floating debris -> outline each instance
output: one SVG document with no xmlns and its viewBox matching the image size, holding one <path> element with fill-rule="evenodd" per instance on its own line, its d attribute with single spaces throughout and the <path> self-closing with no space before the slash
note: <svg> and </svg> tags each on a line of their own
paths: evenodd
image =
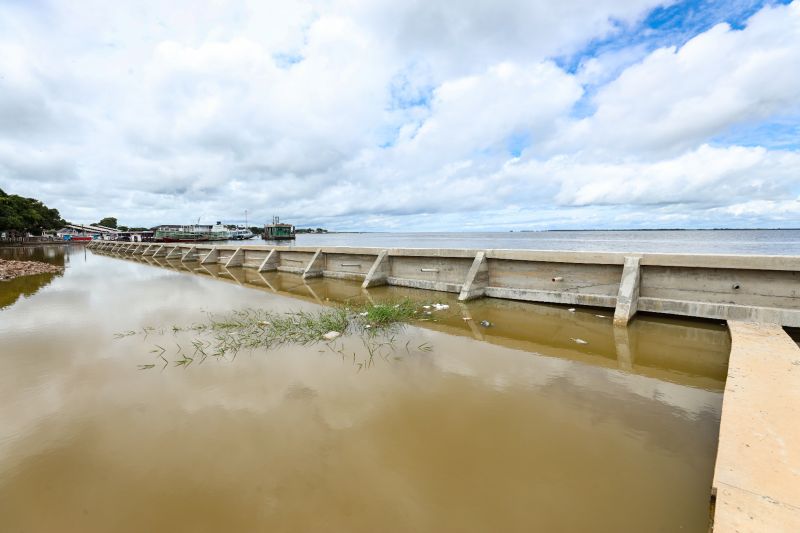
<svg viewBox="0 0 800 533">
<path fill-rule="evenodd" d="M 466 321 L 471 321 L 472 319 L 472 317 L 463 317 L 463 320 Z"/>
<path fill-rule="evenodd" d="M 568 312 L 576 312 L 576 309 L 574 308 L 570 308 L 569 307 Z"/>
<path fill-rule="evenodd" d="M 326 333 L 322 336 L 324 339 L 329 341 L 333 340 L 337 338 L 341 335 L 339 332 L 333 331 L 329 331 L 331 332 Z"/>
<path fill-rule="evenodd" d="M 449 305 L 445 304 L 440 304 L 436 303 L 438 304 L 433 304 L 433 308 L 438 311 L 441 310 L 445 310 L 449 309 Z"/>
<path fill-rule="evenodd" d="M 571 338 L 575 343 L 584 345 L 589 344 L 587 343 L 589 342 L 579 338 Z"/>
<path fill-rule="evenodd" d="M 594 315 L 599 318 L 609 318 L 605 315 L 598 314 Z"/>
<path fill-rule="evenodd" d="M 492 327 L 493 325 L 490 321 L 486 320 L 482 320 L 480 323 L 481 326 L 486 327 Z"/>
</svg>

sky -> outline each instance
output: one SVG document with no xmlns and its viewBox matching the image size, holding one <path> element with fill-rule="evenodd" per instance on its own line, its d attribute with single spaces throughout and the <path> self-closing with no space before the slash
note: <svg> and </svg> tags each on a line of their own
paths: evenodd
<svg viewBox="0 0 800 533">
<path fill-rule="evenodd" d="M 800 227 L 800 2 L 735 0 L 426 0 L 214 1 L 0 0 L 0 190 L 40 199 L 72 222 L 91 223 L 109 215 L 132 227 L 166 223 L 266 223 L 274 214 L 293 224 L 343 231 L 441 231 L 635 228 Z"/>
</svg>

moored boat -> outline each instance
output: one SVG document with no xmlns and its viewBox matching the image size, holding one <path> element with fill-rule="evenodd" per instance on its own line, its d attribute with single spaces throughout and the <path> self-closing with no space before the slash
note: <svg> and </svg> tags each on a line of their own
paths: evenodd
<svg viewBox="0 0 800 533">
<path fill-rule="evenodd" d="M 186 226 L 160 226 L 156 228 L 153 237 L 153 242 L 194 242 L 223 241 L 231 238 L 230 233 L 219 221 L 213 226 L 190 225 Z"/>
<path fill-rule="evenodd" d="M 252 238 L 256 235 L 253 232 L 246 228 L 242 227 L 237 227 L 233 230 L 229 231 L 230 235 L 230 239 L 235 240 L 247 240 Z"/>
<path fill-rule="evenodd" d="M 264 240 L 286 240 L 295 239 L 296 237 L 295 227 L 291 224 L 281 223 L 279 217 L 275 216 L 274 215 L 272 224 L 265 225 L 263 237 Z"/>
</svg>

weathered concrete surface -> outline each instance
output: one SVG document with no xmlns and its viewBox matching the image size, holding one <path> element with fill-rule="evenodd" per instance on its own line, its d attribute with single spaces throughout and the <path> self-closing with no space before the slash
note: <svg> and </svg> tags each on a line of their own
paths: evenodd
<svg viewBox="0 0 800 533">
<path fill-rule="evenodd" d="M 181 262 L 193 262 L 198 260 L 198 254 L 196 246 L 192 246 L 188 251 L 185 251 L 181 257 Z"/>
<path fill-rule="evenodd" d="M 167 252 L 166 258 L 170 259 L 171 258 L 178 258 L 182 257 L 183 253 L 183 249 L 176 245 L 171 248 L 170 248 L 168 254 Z"/>
<path fill-rule="evenodd" d="M 279 253 L 276 249 L 271 249 L 262 262 L 258 268 L 258 272 L 271 271 L 276 270 L 279 264 Z"/>
<path fill-rule="evenodd" d="M 322 276 L 325 263 L 325 254 L 319 249 L 317 249 L 302 273 L 303 279 Z"/>
<path fill-rule="evenodd" d="M 210 264 L 217 263 L 218 261 L 219 254 L 215 247 L 208 251 L 201 261 L 201 264 Z"/>
<path fill-rule="evenodd" d="M 240 247 L 229 257 L 225 264 L 226 268 L 230 267 L 241 266 L 244 261 L 244 252 Z"/>
<path fill-rule="evenodd" d="M 363 289 L 378 285 L 382 285 L 387 283 L 387 279 L 390 274 L 390 262 L 387 250 L 381 250 L 378 254 L 373 264 L 367 274 L 362 285 Z"/>
<path fill-rule="evenodd" d="M 737 532 L 800 532 L 800 348 L 780 326 L 729 321 L 732 343 L 728 374 L 723 400 L 719 445 L 712 489 L 716 494 L 716 506 L 713 530 L 718 533 Z"/>
<path fill-rule="evenodd" d="M 622 275 L 619 288 L 613 322 L 617 326 L 626 326 L 637 310 L 640 287 L 640 257 L 637 256 L 625 257 Z"/>
<path fill-rule="evenodd" d="M 800 256 L 751 256 L 672 254 L 639 254 L 638 269 L 624 263 L 631 254 L 604 252 L 574 252 L 519 250 L 485 250 L 482 260 L 476 262 L 477 250 L 451 249 L 394 249 L 335 247 L 282 247 L 221 245 L 214 247 L 215 255 L 206 254 L 212 246 L 186 243 L 160 248 L 172 258 L 195 246 L 205 263 L 226 265 L 240 249 L 245 256 L 241 267 L 296 273 L 306 277 L 319 276 L 363 281 L 364 288 L 384 284 L 458 293 L 466 299 L 483 296 L 527 301 L 614 308 L 618 324 L 625 323 L 638 311 L 727 320 L 742 320 L 800 327 Z M 128 243 L 121 249 L 116 242 L 89 243 L 91 248 L 134 254 L 143 252 L 151 243 Z M 239 265 L 235 258 L 228 266 Z M 637 273 L 639 294 L 636 299 Z"/>
<path fill-rule="evenodd" d="M 465 301 L 481 297 L 485 295 L 485 291 L 488 286 L 489 280 L 489 273 L 488 264 L 485 256 L 485 252 L 481 251 L 477 253 L 466 279 L 458 299 L 461 301 Z"/>
</svg>

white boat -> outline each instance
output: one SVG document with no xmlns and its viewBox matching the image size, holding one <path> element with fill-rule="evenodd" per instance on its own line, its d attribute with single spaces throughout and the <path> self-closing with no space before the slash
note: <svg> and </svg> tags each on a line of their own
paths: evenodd
<svg viewBox="0 0 800 533">
<path fill-rule="evenodd" d="M 229 230 L 230 239 L 235 240 L 245 240 L 253 238 L 255 235 L 248 229 L 244 227 L 237 227 L 233 230 Z"/>
</svg>

